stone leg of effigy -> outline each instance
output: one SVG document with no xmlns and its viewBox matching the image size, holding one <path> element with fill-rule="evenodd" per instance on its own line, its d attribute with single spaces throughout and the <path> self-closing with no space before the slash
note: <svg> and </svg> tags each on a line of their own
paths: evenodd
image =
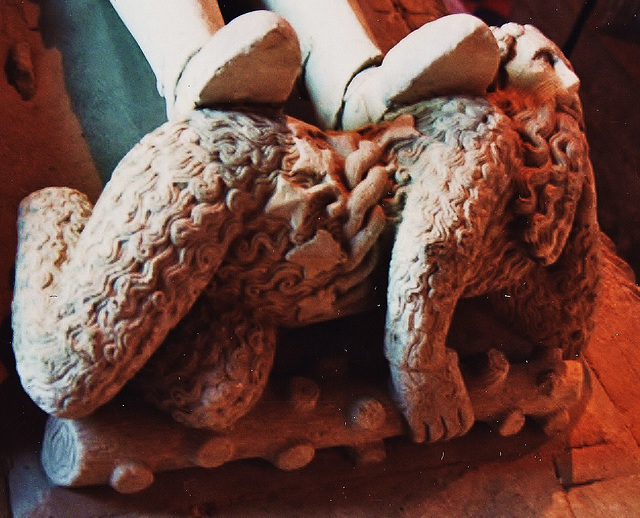
<svg viewBox="0 0 640 518">
<path fill-rule="evenodd" d="M 301 2 L 294 0 L 262 0 L 266 7 L 281 15 L 291 23 L 301 41 L 304 69 L 303 76 L 312 101 L 321 122 L 326 128 L 352 129 L 379 122 L 392 105 L 409 104 L 438 95 L 455 94 L 482 94 L 494 78 L 499 62 L 498 48 L 488 26 L 477 18 L 464 14 L 452 15 L 434 20 L 411 32 L 384 55 L 367 26 L 366 17 L 357 2 L 346 0 L 312 0 Z"/>
<path fill-rule="evenodd" d="M 225 25 L 216 0 L 188 0 L 177 2 L 170 0 L 143 0 L 132 2 L 125 0 L 112 0 L 112 4 L 138 43 L 157 78 L 159 92 L 166 100 L 169 117 L 183 117 L 196 107 L 225 103 L 281 104 L 287 99 L 299 70 L 300 52 L 296 36 L 287 22 L 273 13 L 261 11 L 248 13 Z"/>
</svg>

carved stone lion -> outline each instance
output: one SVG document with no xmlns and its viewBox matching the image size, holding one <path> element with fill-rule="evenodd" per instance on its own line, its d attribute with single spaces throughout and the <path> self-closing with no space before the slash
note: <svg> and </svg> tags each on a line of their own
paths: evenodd
<svg viewBox="0 0 640 518">
<path fill-rule="evenodd" d="M 501 48 L 502 62 L 494 91 L 485 99 L 436 99 L 409 108 L 423 137 L 397 148 L 399 171 L 410 178 L 390 266 L 385 348 L 397 397 L 417 441 L 450 438 L 465 432 L 473 422 L 473 411 L 458 365 L 458 354 L 444 345 L 458 299 L 483 296 L 487 305 L 532 345 L 531 354 L 544 349 L 561 349 L 565 358 L 576 358 L 587 343 L 593 327 L 600 277 L 599 245 L 594 177 L 589 159 L 578 89 L 579 82 L 559 48 L 533 27 L 510 24 L 493 30 Z"/>
<path fill-rule="evenodd" d="M 599 276 L 594 184 L 577 93 L 557 87 L 542 92 L 505 81 L 519 34 L 507 28 L 500 37 L 504 50 L 503 75 L 487 97 L 448 97 L 425 101 L 388 115 L 393 122 L 356 132 L 328 133 L 281 115 L 209 110 L 194 111 L 188 120 L 168 123 L 144 138 L 121 162 L 94 208 L 75 190 L 49 189 L 32 194 L 22 203 L 13 318 L 17 366 L 25 389 L 45 411 L 62 417 L 81 418 L 109 400 L 132 378 L 148 399 L 188 426 L 224 429 L 250 410 L 261 395 L 272 367 L 278 329 L 334 318 L 359 310 L 369 304 L 368 278 L 378 261 L 377 244 L 384 229 L 395 229 L 389 273 L 385 346 L 396 399 L 417 441 L 447 439 L 467 432 L 475 417 L 459 367 L 458 354 L 445 344 L 451 320 L 459 299 L 480 296 L 535 349 L 560 349 L 566 358 L 578 356 L 592 330 Z M 555 47 L 531 60 L 559 55 Z"/>
<path fill-rule="evenodd" d="M 381 163 L 388 141 L 416 136 L 410 118 L 403 118 L 367 140 L 355 133 L 329 136 L 301 122 L 281 116 L 204 110 L 194 112 L 188 120 L 168 123 L 145 137 L 120 163 L 94 208 L 77 190 L 54 188 L 38 191 L 22 202 L 19 223 L 20 235 L 13 314 L 15 355 L 23 384 L 35 401 L 49 413 L 74 418 L 87 414 L 113 397 L 146 363 L 150 363 L 139 378 L 150 398 L 189 425 L 224 429 L 258 400 L 270 371 L 278 328 L 329 319 L 356 310 L 366 298 L 365 281 L 375 265 L 375 242 L 388 221 L 379 203 L 391 186 L 391 169 Z M 345 148 L 346 161 L 332 146 Z"/>
</svg>

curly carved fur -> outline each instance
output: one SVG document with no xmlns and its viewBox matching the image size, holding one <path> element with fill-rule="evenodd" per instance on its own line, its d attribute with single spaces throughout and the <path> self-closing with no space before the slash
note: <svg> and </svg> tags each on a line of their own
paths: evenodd
<svg viewBox="0 0 640 518">
<path fill-rule="evenodd" d="M 418 243 L 439 260 L 431 265 L 418 264 L 416 257 L 408 257 L 398 272 L 409 282 L 422 282 L 423 286 L 409 290 L 428 294 L 429 299 L 454 293 L 466 297 L 495 292 L 503 296 L 512 292 L 533 294 L 520 285 L 529 278 L 548 306 L 549 289 L 562 280 L 563 299 L 579 301 L 585 322 L 590 322 L 593 315 L 592 299 L 586 306 L 582 296 L 567 289 L 569 284 L 585 292 L 594 292 L 597 281 L 597 229 L 594 184 L 580 113 L 575 107 L 540 104 L 520 92 L 500 91 L 486 99 L 446 98 L 436 99 L 402 110 L 414 114 L 417 126 L 423 136 L 409 143 L 396 146 L 400 190 L 405 196 L 399 233 L 405 226 L 411 235 L 404 244 Z M 541 342 L 577 353 L 584 343 L 583 337 L 576 342 L 572 339 Z M 554 276 L 551 285 L 534 280 L 541 273 Z M 555 319 L 552 314 L 542 317 L 550 328 Z M 441 278 L 446 284 L 437 292 L 436 285 Z M 520 319 L 527 319 L 530 311 L 524 308 Z M 443 268 L 456 268 L 453 272 L 443 275 Z M 400 255 L 407 256 L 403 248 L 396 243 Z M 409 300 L 403 287 L 402 301 Z M 404 303 L 397 313 L 406 314 Z M 576 330 L 565 328 L 569 336 Z"/>
<path fill-rule="evenodd" d="M 154 402 L 172 412 L 176 418 L 194 426 L 225 427 L 245 412 L 259 397 L 271 366 L 277 326 L 302 324 L 334 317 L 352 309 L 365 293 L 363 284 L 375 264 L 374 244 L 386 221 L 377 204 L 389 185 L 387 168 L 378 165 L 352 191 L 343 183 L 343 175 L 362 161 L 346 164 L 316 129 L 285 118 L 203 110 L 184 122 L 169 122 L 143 139 L 121 162 L 93 210 L 78 193 L 65 189 L 45 189 L 25 199 L 20 212 L 21 229 L 14 313 L 16 359 L 23 384 L 34 400 L 48 412 L 72 418 L 87 414 L 108 400 L 147 363 L 163 341 L 167 341 L 138 381 Z M 380 145 L 353 151 L 374 166 L 383 152 Z M 45 272 L 46 282 L 30 276 L 30 271 Z M 73 223 L 79 209 L 81 224 Z M 60 218 L 50 217 L 62 208 Z"/>
<path fill-rule="evenodd" d="M 489 304 L 534 347 L 561 349 L 566 358 L 577 356 L 586 344 L 593 326 L 599 280 L 599 255 L 594 182 L 577 97 L 569 105 L 550 98 L 546 103 L 524 92 L 509 89 L 496 92 L 485 99 L 434 99 L 401 111 L 414 114 L 422 138 L 396 146 L 404 202 L 390 266 L 385 348 L 392 370 L 399 405 L 403 408 L 417 440 L 447 438 L 463 433 L 473 422 L 472 412 L 454 353 L 444 345 L 454 310 L 460 298 L 484 296 Z"/>
<path fill-rule="evenodd" d="M 147 361 L 169 330 L 176 326 L 209 282 L 212 274 L 218 268 L 231 241 L 240 233 L 243 218 L 270 194 L 271 183 L 289 143 L 283 123 L 239 114 L 234 120 L 214 121 L 201 136 L 186 122 L 167 124 L 143 139 L 120 164 L 89 217 L 89 205 L 71 190 L 48 189 L 34 194 L 22 203 L 20 217 L 21 227 L 16 276 L 18 280 L 13 308 L 15 358 L 24 386 L 36 402 L 46 411 L 70 417 L 82 416 L 110 399 Z M 75 211 L 78 204 L 86 216 L 80 225 L 68 226 Z M 209 155 L 203 146 L 202 138 L 216 140 L 216 155 Z M 30 271 L 53 270 L 46 283 L 32 276 Z M 240 195 L 251 187 L 255 195 L 249 204 L 240 202 Z M 74 238 L 70 243 L 62 234 L 71 233 Z M 60 219 L 50 216 L 61 211 Z"/>
<path fill-rule="evenodd" d="M 430 440 L 462 434 L 474 420 L 455 354 L 444 346 L 457 300 L 481 295 L 532 344 L 562 349 L 567 357 L 580 353 L 591 331 L 599 276 L 594 186 L 578 101 L 544 100 L 506 87 L 485 98 L 452 97 L 426 101 L 393 114 L 399 124 L 347 134 L 326 134 L 296 121 L 235 112 L 196 111 L 189 121 L 168 123 L 143 139 L 121 163 L 94 209 L 76 192 L 51 188 L 32 195 L 22 205 L 14 316 L 16 358 L 23 384 L 34 400 L 48 412 L 67 417 L 83 416 L 110 399 L 132 376 L 150 399 L 187 425 L 224 428 L 248 411 L 259 397 L 270 371 L 278 326 L 301 325 L 358 310 L 366 296 L 366 279 L 376 264 L 375 243 L 387 225 L 397 229 L 390 267 L 386 347 L 398 400 L 418 441 L 428 432 Z M 414 118 L 420 136 L 409 126 L 404 112 Z"/>
</svg>

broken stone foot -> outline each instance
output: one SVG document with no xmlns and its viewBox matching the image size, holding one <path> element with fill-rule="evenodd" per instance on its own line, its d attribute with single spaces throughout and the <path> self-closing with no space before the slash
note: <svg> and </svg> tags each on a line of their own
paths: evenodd
<svg viewBox="0 0 640 518">
<path fill-rule="evenodd" d="M 273 13 L 265 11 L 254 11 L 238 17 L 217 31 L 210 39 L 187 63 L 179 78 L 175 91 L 175 100 L 168 110 L 170 117 L 183 117 L 195 108 L 225 103 L 283 104 L 289 96 L 300 68 L 301 58 L 298 40 L 294 31 L 284 19 Z"/>
<path fill-rule="evenodd" d="M 342 129 L 356 129 L 369 124 L 379 122 L 392 105 L 408 104 L 440 95 L 455 94 L 483 94 L 494 79 L 498 69 L 500 57 L 497 43 L 489 27 L 476 17 L 466 14 L 456 14 L 434 20 L 409 34 L 387 53 L 381 65 L 368 68 L 356 74 L 345 92 L 342 119 Z"/>
</svg>

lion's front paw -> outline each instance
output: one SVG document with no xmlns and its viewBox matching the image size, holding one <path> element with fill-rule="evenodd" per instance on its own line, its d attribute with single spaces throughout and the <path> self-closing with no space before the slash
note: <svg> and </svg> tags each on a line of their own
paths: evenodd
<svg viewBox="0 0 640 518">
<path fill-rule="evenodd" d="M 472 405 L 457 364 L 457 355 L 452 351 L 448 351 L 446 364 L 439 369 L 413 370 L 392 366 L 392 380 L 396 402 L 403 413 L 411 429 L 412 437 L 415 442 L 446 440 L 463 435 L 470 429 L 474 422 L 474 415 Z"/>
</svg>

